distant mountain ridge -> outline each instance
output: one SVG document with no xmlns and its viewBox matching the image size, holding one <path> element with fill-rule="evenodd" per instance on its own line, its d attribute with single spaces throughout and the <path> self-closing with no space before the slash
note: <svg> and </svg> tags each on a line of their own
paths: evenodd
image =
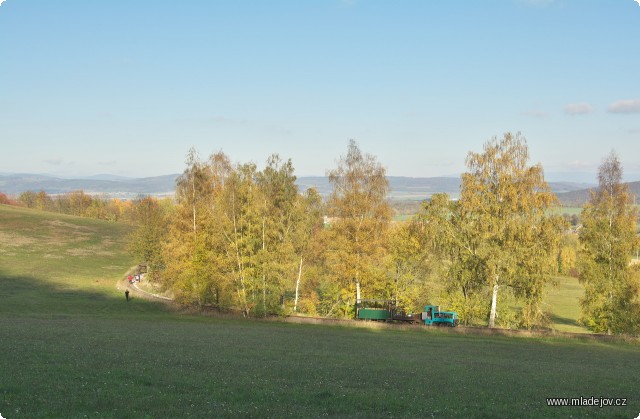
<svg viewBox="0 0 640 419">
<path fill-rule="evenodd" d="M 168 175 L 138 179 L 130 178 L 113 177 L 109 180 L 109 175 L 103 175 L 82 179 L 66 179 L 43 175 L 25 174 L 12 174 L 8 175 L 0 175 L 0 191 L 10 195 L 17 195 L 25 191 L 38 191 L 43 190 L 49 194 L 60 194 L 78 190 L 91 194 L 104 194 L 112 196 L 119 196 L 128 197 L 140 195 L 153 195 L 160 196 L 173 194 L 175 190 L 175 181 L 179 175 Z"/>
<path fill-rule="evenodd" d="M 0 174 L 0 192 L 10 195 L 18 195 L 25 191 L 38 191 L 43 190 L 49 194 L 60 194 L 78 190 L 91 194 L 103 194 L 114 197 L 133 198 L 142 195 L 165 196 L 171 195 L 175 192 L 176 182 L 179 174 L 142 178 L 128 178 L 105 174 L 90 176 L 83 179 L 68 179 L 45 175 L 31 174 Z M 423 200 L 436 193 L 446 193 L 456 198 L 459 194 L 461 181 L 459 177 L 412 177 L 388 176 L 391 190 L 390 198 L 396 200 Z M 300 176 L 296 182 L 302 191 L 314 186 L 321 195 L 328 196 L 331 192 L 331 185 L 327 176 Z M 564 182 L 549 182 L 552 191 L 560 196 L 564 193 L 575 193 L 580 196 L 580 190 L 585 190 L 592 186 L 584 183 Z"/>
<path fill-rule="evenodd" d="M 591 188 L 583 189 L 561 193 L 557 193 L 557 196 L 562 206 L 567 207 L 581 207 L 590 199 L 591 191 L 598 186 L 594 186 Z M 628 184 L 630 194 L 635 195 L 637 203 L 640 203 L 640 181 L 626 183 Z"/>
</svg>

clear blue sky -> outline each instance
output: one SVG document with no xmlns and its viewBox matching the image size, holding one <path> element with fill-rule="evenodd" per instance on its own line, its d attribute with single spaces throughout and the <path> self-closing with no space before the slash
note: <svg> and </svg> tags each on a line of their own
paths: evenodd
<svg viewBox="0 0 640 419">
<path fill-rule="evenodd" d="M 547 172 L 594 172 L 604 156 L 616 149 L 627 173 L 640 173 L 640 5 L 633 0 L 392 0 L 224 0 L 155 1 L 141 0 L 5 0 L 0 6 L 0 172 L 43 173 L 72 176 L 105 173 L 139 177 L 182 172 L 187 149 L 195 146 L 203 157 L 221 149 L 234 161 L 263 163 L 272 152 L 293 160 L 297 175 L 323 175 L 346 151 L 349 138 L 355 138 L 363 151 L 376 155 L 390 175 L 411 176 L 451 175 L 462 172 L 468 151 L 480 151 L 487 140 L 508 131 L 521 131 L 528 140 L 532 163 L 541 162 Z"/>
</svg>

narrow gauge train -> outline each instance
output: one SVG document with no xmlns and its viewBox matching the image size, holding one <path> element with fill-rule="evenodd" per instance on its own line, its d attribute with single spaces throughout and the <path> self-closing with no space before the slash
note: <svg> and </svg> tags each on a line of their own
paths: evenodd
<svg viewBox="0 0 640 419">
<path fill-rule="evenodd" d="M 355 318 L 359 320 L 382 321 L 391 321 L 415 323 L 429 325 L 454 327 L 459 325 L 459 319 L 457 313 L 452 311 L 441 311 L 439 306 L 431 305 L 426 305 L 423 312 L 419 313 L 407 313 L 403 310 L 398 309 L 393 300 L 377 300 L 361 299 L 356 301 L 355 310 Z"/>
</svg>

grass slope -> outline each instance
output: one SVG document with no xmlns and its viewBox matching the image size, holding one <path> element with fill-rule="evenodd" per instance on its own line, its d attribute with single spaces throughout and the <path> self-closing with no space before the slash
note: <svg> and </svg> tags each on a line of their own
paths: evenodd
<svg viewBox="0 0 640 419">
<path fill-rule="evenodd" d="M 567 277 L 556 277 L 556 286 L 550 286 L 547 291 L 547 295 L 544 301 L 544 309 L 552 313 L 551 318 L 552 327 L 556 330 L 563 332 L 580 333 L 590 333 L 588 329 L 582 325 L 578 324 L 577 320 L 580 316 L 580 311 L 579 300 L 584 293 L 584 288 L 579 282 L 577 278 Z"/>
<path fill-rule="evenodd" d="M 382 330 L 339 326 L 303 325 L 179 315 L 167 312 L 163 306 L 136 298 L 127 304 L 113 285 L 133 262 L 122 252 L 122 239 L 127 229 L 118 225 L 9 208 L 0 205 L 0 411 L 4 417 L 347 417 L 479 417 L 604 416 L 635 417 L 640 411 L 635 367 L 640 360 L 640 346 L 629 343 L 557 338 L 519 338 L 500 336 L 474 336 L 433 329 L 399 328 Z M 546 397 L 627 397 L 627 407 L 546 407 Z"/>
</svg>

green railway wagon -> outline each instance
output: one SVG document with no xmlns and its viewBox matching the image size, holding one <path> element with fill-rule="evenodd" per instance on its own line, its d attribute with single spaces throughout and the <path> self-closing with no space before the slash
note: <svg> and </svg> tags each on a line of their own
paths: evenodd
<svg viewBox="0 0 640 419">
<path fill-rule="evenodd" d="M 385 321 L 390 319 L 390 314 L 389 310 L 385 309 L 367 308 L 361 308 L 358 312 L 358 319 L 364 320 L 368 320 Z"/>
<path fill-rule="evenodd" d="M 392 316 L 391 308 L 392 300 L 381 300 L 361 299 L 356 301 L 355 310 L 355 318 L 361 320 L 384 321 L 390 320 Z"/>
</svg>

